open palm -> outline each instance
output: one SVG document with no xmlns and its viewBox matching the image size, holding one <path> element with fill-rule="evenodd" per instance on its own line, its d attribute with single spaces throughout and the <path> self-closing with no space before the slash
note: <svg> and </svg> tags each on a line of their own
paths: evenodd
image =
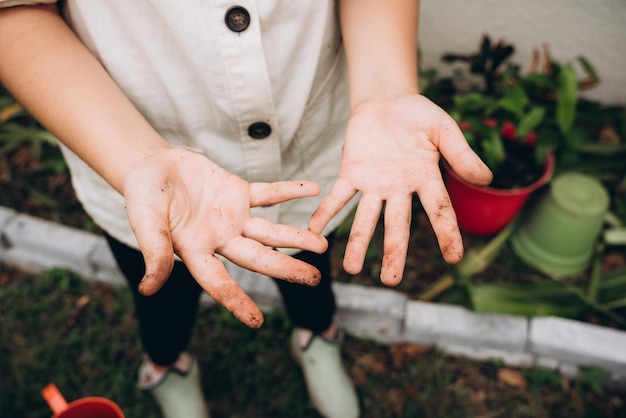
<svg viewBox="0 0 626 418">
<path fill-rule="evenodd" d="M 140 292 L 149 296 L 159 290 L 171 272 L 175 254 L 179 256 L 204 290 L 248 326 L 257 327 L 264 321 L 261 311 L 230 275 L 217 255 L 222 256 L 240 266 L 272 277 L 314 286 L 320 279 L 320 271 L 307 264 L 268 247 L 284 247 L 323 252 L 327 246 L 326 240 L 316 233 L 274 223 L 251 215 L 250 207 L 276 204 L 290 199 L 318 195 L 320 189 L 315 183 L 298 181 L 267 183 L 249 183 L 221 168 L 200 154 L 180 149 L 168 149 L 148 158 L 126 177 L 124 191 L 128 216 L 146 263 L 146 273 L 140 285 Z"/>
<path fill-rule="evenodd" d="M 453 264 L 462 258 L 463 247 L 454 212 L 439 169 L 439 160 L 442 155 L 462 177 L 475 184 L 488 184 L 491 180 L 491 172 L 471 149 L 454 121 L 447 113 L 421 95 L 405 95 L 362 103 L 353 111 L 347 130 L 339 178 L 311 218 L 309 229 L 319 233 L 328 222 L 357 192 L 361 192 L 361 198 L 356 211 L 344 258 L 344 268 L 348 273 L 357 274 L 362 268 L 366 251 L 384 206 L 384 247 L 381 274 L 382 283 L 396 286 L 402 279 L 409 240 L 413 193 L 417 193 L 433 227 L 445 260 Z"/>
</svg>

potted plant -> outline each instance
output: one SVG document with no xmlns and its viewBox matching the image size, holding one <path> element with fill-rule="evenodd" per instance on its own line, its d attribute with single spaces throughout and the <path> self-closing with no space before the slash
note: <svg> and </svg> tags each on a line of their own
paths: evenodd
<svg viewBox="0 0 626 418">
<path fill-rule="evenodd" d="M 573 64 L 561 65 L 552 61 L 546 47 L 544 51 L 542 70 L 538 69 L 541 57 L 537 51 L 530 73 L 521 76 L 519 67 L 508 62 L 515 49 L 501 42 L 494 44 L 485 36 L 477 53 L 469 55 L 446 54 L 443 59 L 448 63 L 460 61 L 469 64 L 469 72 L 457 72 L 453 77 L 440 80 L 424 93 L 447 110 L 458 123 L 468 142 L 494 173 L 494 182 L 488 187 L 477 187 L 467 183 L 454 173 L 446 162 L 442 162 L 444 177 L 461 228 L 467 232 L 479 235 L 491 235 L 501 230 L 512 221 L 532 193 L 550 181 L 555 169 L 555 151 L 565 144 L 575 141 L 572 137 L 579 89 L 593 84 L 597 78 L 591 66 L 582 58 L 578 59 L 587 76 L 579 81 Z"/>
<path fill-rule="evenodd" d="M 453 205 L 456 209 L 459 225 L 467 232 L 479 235 L 491 235 L 501 230 L 514 218 L 533 192 L 545 185 L 553 177 L 555 162 L 551 150 L 537 143 L 537 134 L 535 130 L 545 119 L 545 109 L 530 105 L 521 86 L 517 84 L 503 92 L 502 97 L 485 96 L 479 93 L 454 96 L 454 106 L 450 112 L 457 120 L 469 144 L 481 157 L 494 173 L 494 180 L 489 187 L 480 187 L 469 184 L 459 177 L 446 162 L 442 161 L 445 182 Z"/>
<path fill-rule="evenodd" d="M 494 172 L 496 187 L 484 188 L 502 190 L 513 185 L 497 185 L 504 170 L 513 166 L 512 157 L 531 150 L 535 168 L 544 173 L 554 169 L 555 179 L 573 172 L 589 174 L 609 190 L 609 212 L 603 217 L 601 234 L 593 246 L 593 253 L 589 265 L 582 272 L 569 274 L 549 274 L 517 257 L 512 237 L 521 230 L 529 216 L 516 216 L 505 226 L 488 237 L 476 237 L 460 263 L 449 268 L 419 295 L 419 299 L 462 304 L 474 310 L 531 316 L 554 315 L 577 318 L 590 312 L 600 313 L 616 323 L 626 324 L 626 269 L 623 264 L 611 267 L 610 254 L 622 252 L 626 238 L 626 123 L 626 109 L 622 106 L 597 103 L 578 96 L 579 91 L 597 84 L 598 78 L 590 64 L 581 57 L 575 64 L 560 65 L 552 60 L 546 47 L 542 57 L 537 51 L 529 73 L 521 75 L 518 67 L 507 61 L 514 49 L 502 43 L 494 45 L 485 36 L 478 53 L 467 55 L 445 55 L 444 61 L 469 63 L 470 72 L 455 72 L 452 77 L 437 79 L 435 71 L 423 72 L 424 94 L 450 112 L 458 122 L 469 143 Z M 444 174 L 462 227 L 469 230 L 463 217 L 473 204 L 485 204 L 486 198 L 460 205 L 454 195 L 452 180 L 457 178 L 443 161 Z M 533 200 L 530 215 L 541 200 Z M 507 268 L 524 274 L 508 274 Z M 525 177 L 520 173 L 512 179 L 521 180 Z M 525 188 L 522 182 L 515 187 Z M 576 76 L 582 71 L 583 78 Z"/>
</svg>

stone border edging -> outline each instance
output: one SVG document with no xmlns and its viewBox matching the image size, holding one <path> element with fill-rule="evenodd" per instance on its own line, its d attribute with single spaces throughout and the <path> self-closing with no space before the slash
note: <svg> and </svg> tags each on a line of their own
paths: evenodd
<svg viewBox="0 0 626 418">
<path fill-rule="evenodd" d="M 510 366 L 536 366 L 554 369 L 571 376 L 577 376 L 579 366 L 598 366 L 611 373 L 607 385 L 626 390 L 626 332 L 558 317 L 530 318 L 508 315 L 477 313 L 458 306 L 412 301 L 403 293 L 391 289 L 375 288 L 351 284 L 333 283 L 338 309 L 338 319 L 347 332 L 357 337 L 369 339 L 385 344 L 409 342 L 435 346 L 447 353 L 477 360 L 499 359 Z M 126 285 L 102 236 L 19 213 L 9 208 L 0 206 L 0 262 L 32 272 L 44 271 L 55 267 L 68 268 L 87 280 L 102 282 L 118 287 Z M 238 269 L 236 277 L 241 286 L 265 312 L 282 307 L 279 291 L 269 277 Z M 202 303 L 215 303 L 206 293 Z"/>
</svg>

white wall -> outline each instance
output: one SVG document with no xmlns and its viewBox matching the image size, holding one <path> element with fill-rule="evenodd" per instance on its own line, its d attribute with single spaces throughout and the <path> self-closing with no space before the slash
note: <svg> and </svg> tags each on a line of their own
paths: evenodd
<svg viewBox="0 0 626 418">
<path fill-rule="evenodd" d="M 586 92 L 585 96 L 607 103 L 617 103 L 626 104 L 626 0 L 421 0 L 419 41 L 422 54 L 421 67 L 425 69 L 442 66 L 440 58 L 443 53 L 452 52 L 465 53 L 477 51 L 482 34 L 488 34 L 494 41 L 501 38 L 517 47 L 511 61 L 521 64 L 523 72 L 530 65 L 533 48 L 540 48 L 544 42 L 548 42 L 553 58 L 560 62 L 574 61 L 579 54 L 585 56 L 595 67 L 601 80 L 599 85 Z"/>
</svg>

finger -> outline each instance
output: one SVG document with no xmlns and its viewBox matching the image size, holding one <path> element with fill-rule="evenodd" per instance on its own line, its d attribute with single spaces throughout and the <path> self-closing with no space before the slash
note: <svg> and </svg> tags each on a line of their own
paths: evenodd
<svg viewBox="0 0 626 418">
<path fill-rule="evenodd" d="M 403 198 L 393 199 L 386 201 L 384 216 L 384 249 L 381 272 L 381 280 L 385 285 L 392 286 L 399 284 L 402 279 L 407 255 L 410 232 L 410 228 L 412 208 L 412 194 Z"/>
<path fill-rule="evenodd" d="M 183 258 L 187 267 L 200 286 L 217 302 L 223 306 L 245 325 L 252 328 L 258 328 L 264 323 L 263 315 L 260 309 L 229 274 L 221 261 L 213 255 L 207 254 L 197 254 Z"/>
<path fill-rule="evenodd" d="M 358 191 L 347 182 L 339 178 L 334 184 L 328 194 L 322 201 L 313 214 L 309 222 L 309 230 L 320 234 L 330 221 L 348 202 Z"/>
<path fill-rule="evenodd" d="M 358 274 L 362 269 L 366 253 L 377 224 L 382 208 L 382 200 L 364 195 L 361 199 L 357 208 L 352 225 L 350 235 L 346 247 L 343 264 L 345 270 L 350 274 Z"/>
<path fill-rule="evenodd" d="M 250 203 L 251 207 L 271 205 L 298 198 L 317 196 L 320 192 L 320 187 L 316 183 L 308 181 L 281 181 L 270 183 L 250 183 Z"/>
<path fill-rule="evenodd" d="M 434 178 L 424 183 L 424 187 L 418 191 L 422 205 L 430 221 L 438 241 L 443 256 L 446 262 L 454 264 L 460 261 L 463 255 L 463 245 L 457 222 L 456 215 L 453 208 L 448 193 L 439 174 L 438 178 Z"/>
<path fill-rule="evenodd" d="M 321 274 L 318 269 L 300 260 L 274 250 L 270 249 L 255 241 L 244 237 L 232 239 L 227 245 L 219 249 L 219 253 L 234 263 L 244 268 L 278 279 L 285 280 L 289 282 L 312 286 L 317 285 L 321 279 Z"/>
<path fill-rule="evenodd" d="M 256 217 L 251 217 L 246 223 L 243 233 L 244 236 L 259 242 L 265 245 L 277 248 L 297 248 L 322 254 L 328 247 L 328 242 L 323 236 L 306 230 L 280 224 L 276 224 L 265 219 Z"/>
<path fill-rule="evenodd" d="M 490 184 L 493 178 L 492 172 L 471 148 L 457 124 L 452 118 L 446 115 L 442 120 L 443 128 L 439 130 L 438 145 L 441 154 L 457 174 L 470 183 L 477 185 L 486 185 Z"/>
<path fill-rule="evenodd" d="M 145 295 L 151 295 L 157 292 L 163 285 L 171 273 L 174 265 L 174 254 L 169 226 L 168 222 L 160 214 L 156 213 L 145 205 L 139 204 L 134 204 L 133 199 L 127 200 L 127 214 L 139 246 L 144 258 L 145 266 L 145 274 L 139 284 L 139 292 Z"/>
</svg>

